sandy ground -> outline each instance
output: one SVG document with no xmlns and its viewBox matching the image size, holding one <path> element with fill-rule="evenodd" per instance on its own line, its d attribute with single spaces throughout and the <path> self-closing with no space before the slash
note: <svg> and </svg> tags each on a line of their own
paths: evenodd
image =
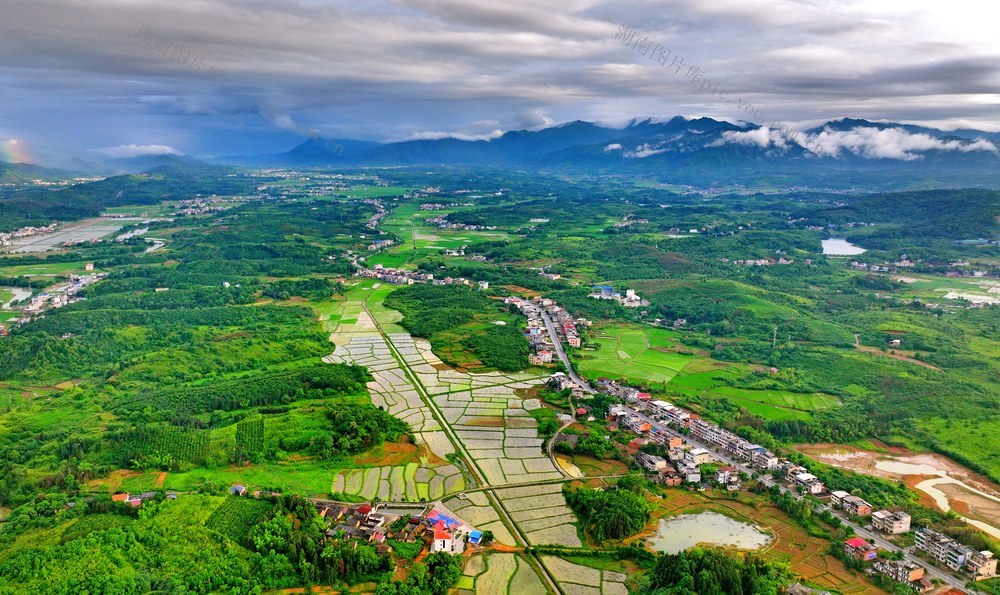
<svg viewBox="0 0 1000 595">
<path fill-rule="evenodd" d="M 1000 486 L 946 457 L 935 453 L 915 453 L 897 448 L 885 453 L 863 450 L 848 446 L 831 444 L 797 445 L 796 450 L 821 462 L 846 469 L 891 480 L 901 480 L 921 494 L 921 503 L 944 510 L 953 509 L 964 516 L 969 523 L 995 536 L 1000 538 Z"/>
</svg>

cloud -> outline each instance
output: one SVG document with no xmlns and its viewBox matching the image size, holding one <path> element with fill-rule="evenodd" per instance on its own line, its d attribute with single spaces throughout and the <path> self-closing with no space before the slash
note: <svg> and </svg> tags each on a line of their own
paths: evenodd
<svg viewBox="0 0 1000 595">
<path fill-rule="evenodd" d="M 416 132 L 401 140 L 433 140 L 445 138 L 454 138 L 460 140 L 469 141 L 490 140 L 502 136 L 505 132 L 499 129 L 495 129 L 486 133 L 478 134 L 470 134 L 458 132 L 434 131 L 422 131 Z"/>
<path fill-rule="evenodd" d="M 727 131 L 723 133 L 722 138 L 715 142 L 710 146 L 716 146 L 724 144 L 731 143 L 750 145 L 755 145 L 761 148 L 767 148 L 772 145 L 779 149 L 783 149 L 787 148 L 787 143 L 786 136 L 782 131 L 764 126 L 755 129 L 744 131 Z"/>
<path fill-rule="evenodd" d="M 985 139 L 977 139 L 972 141 L 958 140 L 943 140 L 924 133 L 911 133 L 899 128 L 856 127 L 847 131 L 832 130 L 828 128 L 818 133 L 796 138 L 797 142 L 820 156 L 839 157 L 844 151 L 858 156 L 870 159 L 893 159 L 907 161 L 921 159 L 919 152 L 932 150 L 970 152 L 975 151 L 987 151 L 996 154 L 1000 152 L 995 144 Z"/>
<path fill-rule="evenodd" d="M 623 147 L 618 143 L 611 143 L 604 147 L 603 151 L 606 152 L 617 151 L 621 151 Z"/>
<path fill-rule="evenodd" d="M 147 155 L 175 155 L 179 156 L 185 154 L 173 147 L 165 145 L 143 145 L 129 144 L 91 149 L 92 152 L 111 158 L 126 158 Z"/>
<path fill-rule="evenodd" d="M 870 1 L 766 0 L 673 1 L 637 0 L 626 5 L 612 0 L 379 0 L 363 4 L 335 1 L 227 0 L 169 3 L 146 0 L 7 0 L 0 24 L 0 128 L 54 152 L 75 153 L 89 146 L 119 145 L 123 130 L 144 130 L 156 141 L 183 147 L 189 154 L 267 152 L 268 143 L 292 141 L 316 129 L 345 138 L 393 139 L 445 134 L 489 139 L 495 130 L 536 129 L 571 120 L 625 121 L 637 115 L 747 118 L 736 104 L 741 100 L 766 114 L 756 122 L 854 117 L 914 122 L 997 122 L 1000 102 L 1000 40 L 973 0 L 936 3 L 924 0 L 903 10 Z M 720 84 L 726 99 L 699 91 L 695 84 L 613 39 L 621 24 L 629 25 Z M 136 38 L 141 26 L 219 70 L 217 77 Z M 735 142 L 779 142 L 757 134 Z"/>
<path fill-rule="evenodd" d="M 623 157 L 630 158 L 643 158 L 665 152 L 667 149 L 654 149 L 650 144 L 643 143 L 635 148 L 633 151 L 626 151 L 623 153 Z"/>
<path fill-rule="evenodd" d="M 912 133 L 899 127 L 885 128 L 858 126 L 848 130 L 835 130 L 828 127 L 817 133 L 800 133 L 793 124 L 779 128 L 761 127 L 752 130 L 723 132 L 722 138 L 712 144 L 716 146 L 731 143 L 756 146 L 765 149 L 772 147 L 786 150 L 793 142 L 820 156 L 837 158 L 850 154 L 868 159 L 890 159 L 909 161 L 921 159 L 921 152 L 933 150 L 966 152 L 985 151 L 1000 155 L 1000 149 L 991 141 L 979 138 L 973 140 L 955 139 L 941 139 L 925 133 Z"/>
</svg>

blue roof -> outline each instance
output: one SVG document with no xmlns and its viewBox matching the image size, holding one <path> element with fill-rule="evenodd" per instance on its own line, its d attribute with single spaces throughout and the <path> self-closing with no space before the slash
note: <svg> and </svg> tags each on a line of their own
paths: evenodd
<svg viewBox="0 0 1000 595">
<path fill-rule="evenodd" d="M 474 544 L 478 544 L 482 538 L 482 532 L 478 530 L 474 530 L 469 533 L 469 541 Z"/>
</svg>

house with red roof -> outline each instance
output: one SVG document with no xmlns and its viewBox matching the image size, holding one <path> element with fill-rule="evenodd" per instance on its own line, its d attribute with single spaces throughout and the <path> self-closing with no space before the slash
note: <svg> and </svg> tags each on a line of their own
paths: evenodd
<svg viewBox="0 0 1000 595">
<path fill-rule="evenodd" d="M 877 554 L 877 549 L 872 545 L 860 537 L 855 537 L 844 542 L 845 553 L 853 558 L 863 560 L 872 560 L 876 558 Z"/>
</svg>

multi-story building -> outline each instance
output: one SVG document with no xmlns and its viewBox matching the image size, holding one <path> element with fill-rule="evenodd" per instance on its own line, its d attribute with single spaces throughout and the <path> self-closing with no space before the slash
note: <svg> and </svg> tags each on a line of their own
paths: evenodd
<svg viewBox="0 0 1000 595">
<path fill-rule="evenodd" d="M 806 493 L 813 494 L 821 494 L 825 489 L 824 484 L 814 475 L 810 473 L 804 472 L 794 476 L 795 485 L 801 486 Z"/>
<path fill-rule="evenodd" d="M 916 547 L 928 553 L 939 562 L 956 571 L 962 569 L 968 562 L 973 550 L 934 530 L 923 528 L 916 532 Z"/>
<path fill-rule="evenodd" d="M 667 461 L 662 457 L 640 452 L 635 455 L 636 462 L 648 471 L 658 473 L 663 470 L 667 469 L 668 465 Z"/>
<path fill-rule="evenodd" d="M 915 563 L 907 561 L 883 560 L 876 560 L 873 565 L 874 570 L 891 578 L 892 580 L 903 583 L 915 583 L 919 581 L 924 577 L 925 569 L 921 566 Z"/>
<path fill-rule="evenodd" d="M 862 560 L 872 560 L 876 558 L 877 554 L 877 549 L 866 541 L 859 537 L 855 537 L 844 542 L 845 553 L 854 558 Z"/>
<path fill-rule="evenodd" d="M 831 503 L 834 507 L 842 509 L 850 515 L 857 516 L 866 516 L 872 514 L 872 509 L 871 505 L 861 498 L 850 494 L 844 491 L 834 491 L 831 495 Z"/>
<path fill-rule="evenodd" d="M 758 469 L 768 470 L 772 470 L 777 468 L 779 460 L 777 456 L 766 450 L 762 452 L 755 452 L 751 458 L 751 464 Z"/>
<path fill-rule="evenodd" d="M 997 573 L 997 560 L 990 551 L 973 552 L 969 557 L 967 564 L 967 568 L 972 575 L 974 580 L 980 580 L 995 577 Z"/>
<path fill-rule="evenodd" d="M 687 451 L 684 461 L 690 466 L 695 466 L 711 462 L 713 459 L 712 455 L 706 449 L 700 448 L 695 448 Z"/>
<path fill-rule="evenodd" d="M 901 511 L 895 512 L 891 512 L 887 510 L 882 510 L 872 513 L 871 520 L 873 527 L 877 530 L 891 534 L 901 534 L 910 531 L 911 518 L 909 514 Z"/>
</svg>

